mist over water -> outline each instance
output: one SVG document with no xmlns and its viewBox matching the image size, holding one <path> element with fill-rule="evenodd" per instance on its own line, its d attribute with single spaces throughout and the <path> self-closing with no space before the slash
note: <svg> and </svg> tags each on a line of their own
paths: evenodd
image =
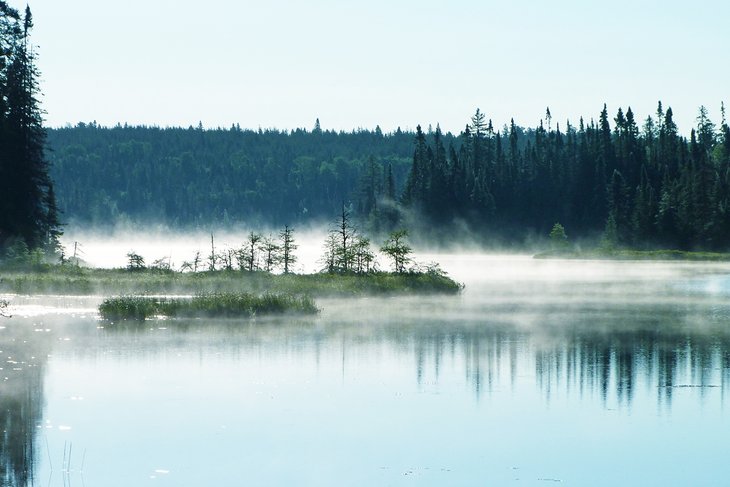
<svg viewBox="0 0 730 487">
<path fill-rule="evenodd" d="M 127 255 L 131 250 L 143 256 L 148 265 L 158 259 L 169 259 L 173 268 L 177 269 L 185 261 L 191 261 L 196 252 L 200 252 L 203 264 L 207 266 L 207 259 L 211 252 L 211 234 L 216 253 L 224 249 L 239 249 L 245 244 L 247 236 L 251 231 L 259 233 L 265 237 L 270 236 L 277 241 L 280 229 L 269 229 L 251 228 L 241 225 L 236 228 L 207 231 L 176 232 L 169 229 L 152 226 L 148 231 L 120 228 L 110 230 L 105 232 L 71 227 L 61 239 L 67 257 L 73 255 L 74 243 L 77 243 L 77 257 L 94 267 L 111 268 L 127 267 L 128 259 Z M 295 240 L 298 247 L 296 254 L 299 260 L 295 266 L 295 271 L 301 273 L 317 272 L 321 267 L 319 261 L 327 230 L 324 226 L 295 228 Z"/>
<path fill-rule="evenodd" d="M 9 296 L 13 318 L 0 320 L 0 357 L 7 379 L 2 383 L 4 420 L 10 425 L 1 453 L 5 471 L 17 473 L 2 485 L 22 485 L 23 471 L 38 485 L 176 485 L 546 485 L 721 485 L 727 473 L 730 371 L 730 264 L 536 260 L 529 256 L 470 253 L 421 254 L 416 257 L 423 262 L 434 261 L 467 287 L 460 296 L 416 296 L 319 299 L 320 316 L 303 318 L 258 318 L 254 320 L 165 320 L 115 326 L 104 325 L 94 317 L 99 298 Z M 116 241 L 117 249 L 155 252 L 165 245 L 187 253 L 191 241 Z M 301 236 L 300 245 L 313 249 L 301 265 L 315 268 L 320 243 Z"/>
</svg>

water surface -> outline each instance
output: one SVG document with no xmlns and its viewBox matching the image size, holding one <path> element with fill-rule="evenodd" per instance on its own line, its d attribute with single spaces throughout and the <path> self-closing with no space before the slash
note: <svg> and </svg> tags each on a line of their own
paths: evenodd
<svg viewBox="0 0 730 487">
<path fill-rule="evenodd" d="M 320 299 L 320 317 L 243 320 L 147 321 L 140 325 L 112 326 L 98 322 L 94 309 L 100 298 L 10 296 L 14 317 L 0 320 L 0 412 L 4 430 L 0 451 L 3 485 L 195 486 L 206 485 L 591 485 L 727 485 L 730 418 L 726 406 L 730 384 L 730 270 L 727 264 L 536 261 L 524 256 L 475 255 L 433 256 L 467 287 L 462 296 Z"/>
</svg>

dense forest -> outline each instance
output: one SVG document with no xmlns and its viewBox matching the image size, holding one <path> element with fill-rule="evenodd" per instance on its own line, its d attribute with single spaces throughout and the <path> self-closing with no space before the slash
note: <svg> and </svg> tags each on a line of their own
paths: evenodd
<svg viewBox="0 0 730 487">
<path fill-rule="evenodd" d="M 660 101 L 655 115 L 647 117 L 640 128 L 631 109 L 618 109 L 612 124 L 605 104 L 596 122 L 581 119 L 577 127 L 567 122 L 563 130 L 551 120 L 549 108 L 544 119 L 521 146 L 520 130 L 513 123 L 498 133 L 478 110 L 454 146 L 448 144 L 436 133 L 431 144 L 419 129 L 416 134 L 412 168 L 401 200 L 404 205 L 417 208 L 434 223 L 447 224 L 457 218 L 466 220 L 472 227 L 519 241 L 529 229 L 545 235 L 556 221 L 577 237 L 600 233 L 605 244 L 613 246 L 666 247 L 685 249 L 728 249 L 730 245 L 730 134 L 723 104 L 721 125 L 717 127 L 708 117 L 706 108 L 700 107 L 696 125 L 688 139 L 678 133 L 671 108 L 664 109 Z"/>
<path fill-rule="evenodd" d="M 53 178 L 57 186 L 58 201 L 66 220 L 101 224 L 122 219 L 164 222 L 177 227 L 219 225 L 244 221 L 254 224 L 279 226 L 297 222 L 328 219 L 356 194 L 360 179 L 371 161 L 376 161 L 381 176 L 390 170 L 401 186 L 412 164 L 413 133 L 399 131 L 386 135 L 377 128 L 373 131 L 361 130 L 347 133 L 321 130 L 317 122 L 312 130 L 243 130 L 236 126 L 226 129 L 134 127 L 124 126 L 104 128 L 92 123 L 73 127 L 49 130 L 48 137 Z"/>
<path fill-rule="evenodd" d="M 537 128 L 520 128 L 513 121 L 499 130 L 478 110 L 458 136 L 436 129 L 382 133 L 380 129 L 340 132 L 321 130 L 318 120 L 313 128 L 289 131 L 226 129 L 134 127 L 122 126 L 106 128 L 90 123 L 49 131 L 53 175 L 66 219 L 95 223 L 112 222 L 121 219 L 162 221 L 177 226 L 224 224 L 239 221 L 271 225 L 330 219 L 344 202 L 369 229 L 388 230 L 418 221 L 426 228 L 450 232 L 458 226 L 506 243 L 520 243 L 529 235 L 545 235 L 559 221 L 572 237 L 597 237 L 612 245 L 647 248 L 656 247 L 727 249 L 730 236 L 730 133 L 723 108 L 721 124 L 711 122 L 704 107 L 700 107 L 696 125 L 687 138 L 679 133 L 671 110 L 659 103 L 656 112 L 639 123 L 630 107 L 610 116 L 605 105 L 596 118 L 562 126 L 551 118 L 549 109 Z"/>
<path fill-rule="evenodd" d="M 53 185 L 48 173 L 48 165 L 45 155 L 45 133 L 42 123 L 42 112 L 39 106 L 38 74 L 35 63 L 36 57 L 28 37 L 33 26 L 31 11 L 27 6 L 23 15 L 0 0 L 0 257 L 8 253 L 24 253 L 29 250 L 55 251 L 60 233 Z"/>
</svg>

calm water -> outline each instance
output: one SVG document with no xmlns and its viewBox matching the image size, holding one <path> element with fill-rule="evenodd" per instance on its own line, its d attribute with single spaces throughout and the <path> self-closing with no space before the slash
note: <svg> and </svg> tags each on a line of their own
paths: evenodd
<svg viewBox="0 0 730 487">
<path fill-rule="evenodd" d="M 4 434 L 0 439 L 0 469 L 4 485 L 66 486 L 419 485 L 727 486 L 730 478 L 730 266 L 724 264 L 630 263 L 535 261 L 525 256 L 437 256 L 445 269 L 468 285 L 462 296 L 320 300 L 321 315 L 315 318 L 244 321 L 149 321 L 140 326 L 100 327 L 93 310 L 100 298 L 12 297 L 14 318 L 0 318 L 0 411 Z"/>
</svg>

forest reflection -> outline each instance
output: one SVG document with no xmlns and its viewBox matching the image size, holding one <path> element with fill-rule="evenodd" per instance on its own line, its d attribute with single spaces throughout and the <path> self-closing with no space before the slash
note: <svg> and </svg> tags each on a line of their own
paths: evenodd
<svg viewBox="0 0 730 487">
<path fill-rule="evenodd" d="M 76 364 L 92 376 L 123 372 L 125 364 L 195 364 L 205 375 L 207 364 L 224 364 L 234 374 L 257 378 L 257 373 L 289 374 L 298 380 L 317 381 L 326 389 L 342 387 L 352 376 L 355 386 L 369 374 L 395 391 L 414 385 L 417 392 L 462 392 L 476 403 L 486 399 L 503 400 L 506 394 L 531 400 L 536 396 L 548 407 L 554 400 L 579 404 L 586 398 L 602 409 L 652 407 L 669 414 L 679 395 L 698 405 L 709 398 L 722 402 L 730 380 L 730 305 L 718 300 L 611 300 L 604 303 L 588 300 L 561 307 L 552 301 L 466 302 L 459 298 L 428 298 L 343 300 L 321 303 L 325 311 L 320 316 L 303 318 L 278 317 L 249 320 L 175 320 L 117 324 L 99 323 L 94 316 L 54 316 L 43 329 L 30 318 L 4 319 L 0 331 L 0 419 L 3 433 L 0 442 L 0 487 L 34 485 L 34 464 L 46 459 L 43 428 L 45 371 L 65 362 Z M 242 374 L 243 367 L 252 367 L 250 373 Z M 428 394 L 417 399 L 428 402 Z"/>
<path fill-rule="evenodd" d="M 416 384 L 438 383 L 443 373 L 454 374 L 454 367 L 461 371 L 477 398 L 531 379 L 548 402 L 557 394 L 599 397 L 606 408 L 611 397 L 621 407 L 630 408 L 638 388 L 643 387 L 645 401 L 655 396 L 658 406 L 670 408 L 677 388 L 693 388 L 701 399 L 712 389 L 719 390 L 722 398 L 730 379 L 730 331 L 727 327 L 730 305 L 710 306 L 663 302 L 602 306 L 574 306 L 562 309 L 537 305 L 511 306 L 482 315 L 469 314 L 467 318 L 446 319 L 439 313 L 426 313 L 404 317 L 400 311 L 389 315 L 384 307 L 377 318 L 363 318 L 368 312 L 357 307 L 348 319 L 337 313 L 313 319 L 270 319 L 241 327 L 239 322 L 179 322 L 166 332 L 179 345 L 199 347 L 204 357 L 206 349 L 213 353 L 223 348 L 233 348 L 238 353 L 248 350 L 273 361 L 279 353 L 298 355 L 318 362 L 329 353 L 341 357 L 342 366 L 368 354 L 368 350 L 384 345 L 398 355 L 413 355 Z M 120 335 L 134 340 L 132 359 L 140 353 L 156 353 L 162 349 L 159 342 L 140 348 L 140 334 L 161 335 L 148 325 L 129 325 L 105 330 L 106 344 L 119 343 Z M 451 369 L 441 372 L 446 362 Z M 403 303 L 398 302 L 395 307 L 402 310 Z"/>
<path fill-rule="evenodd" d="M 47 355 L 50 351 L 51 341 L 45 330 L 41 331 L 20 321 L 2 320 L 0 330 L 0 424 L 2 428 L 0 439 L 0 486 L 5 487 L 24 487 L 33 484 L 34 465 L 38 454 L 37 438 L 42 421 L 43 409 L 43 378 Z"/>
<path fill-rule="evenodd" d="M 534 373 L 535 383 L 548 403 L 557 394 L 599 396 L 606 408 L 611 395 L 620 407 L 631 408 L 638 386 L 648 394 L 655 394 L 658 407 L 671 408 L 673 396 L 678 389 L 695 388 L 701 400 L 710 389 L 718 389 L 722 399 L 730 380 L 730 329 L 726 328 L 728 309 L 683 307 L 664 304 L 660 306 L 629 306 L 620 311 L 614 308 L 602 310 L 576 308 L 561 312 L 534 309 L 512 312 L 509 320 L 492 319 L 474 320 L 456 326 L 452 323 L 412 327 L 416 367 L 416 380 L 421 383 L 429 370 L 438 378 L 440 366 L 445 357 L 457 355 L 463 358 L 465 374 L 477 397 L 491 393 L 497 388 L 514 387 L 516 381 Z M 396 333 L 395 338 L 406 339 L 402 334 Z"/>
</svg>

